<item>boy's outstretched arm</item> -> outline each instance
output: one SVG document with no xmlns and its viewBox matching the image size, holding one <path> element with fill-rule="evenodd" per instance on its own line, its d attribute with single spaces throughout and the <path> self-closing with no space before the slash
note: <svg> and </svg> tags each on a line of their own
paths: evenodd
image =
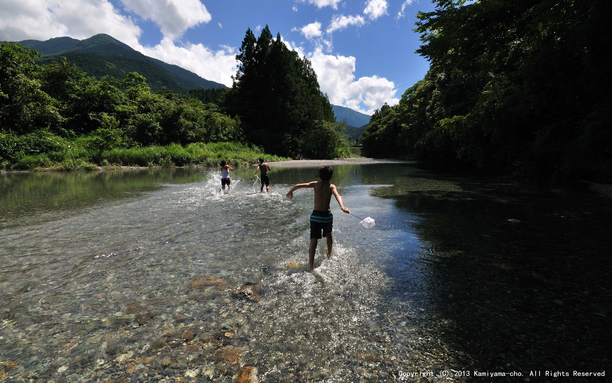
<svg viewBox="0 0 612 383">
<path fill-rule="evenodd" d="M 312 188 L 318 182 L 316 181 L 311 181 L 313 182 L 297 184 L 286 194 L 286 196 L 288 199 L 292 199 L 294 191 L 301 188 Z"/>
<path fill-rule="evenodd" d="M 348 214 L 350 214 L 350 210 L 343 205 L 343 201 L 342 198 L 337 191 L 335 184 L 332 188 L 332 193 L 335 197 L 342 211 Z"/>
</svg>

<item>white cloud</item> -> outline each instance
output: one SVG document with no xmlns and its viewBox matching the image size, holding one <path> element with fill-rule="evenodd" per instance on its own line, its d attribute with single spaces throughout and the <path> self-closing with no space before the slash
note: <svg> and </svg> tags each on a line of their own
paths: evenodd
<svg viewBox="0 0 612 383">
<path fill-rule="evenodd" d="M 365 19 L 361 16 L 347 16 L 341 15 L 343 16 L 334 16 L 327 30 L 327 33 L 330 34 L 338 30 L 342 30 L 346 28 L 351 25 L 362 26 L 365 24 Z"/>
<path fill-rule="evenodd" d="M 201 77 L 231 87 L 232 83 L 231 76 L 235 74 L 237 67 L 235 56 L 237 52 L 235 48 L 224 46 L 216 52 L 200 44 L 187 44 L 184 46 L 177 46 L 170 38 L 164 38 L 160 43 L 154 47 L 146 47 L 142 49 L 144 54 L 158 59 L 170 64 L 174 64 L 197 74 Z"/>
<path fill-rule="evenodd" d="M 309 24 L 300 29 L 299 29 L 304 36 L 308 39 L 311 39 L 315 37 L 319 37 L 322 35 L 321 28 L 321 23 L 319 22 L 315 22 L 310 24 Z M 296 30 L 295 27 L 294 30 Z"/>
<path fill-rule="evenodd" d="M 332 7 L 333 9 L 337 9 L 337 4 L 341 2 L 343 0 L 302 0 L 302 3 L 303 2 L 317 6 L 318 8 L 322 8 L 328 6 Z"/>
<path fill-rule="evenodd" d="M 222 23 L 218 23 L 219 28 L 222 29 L 223 29 L 223 27 Z"/>
<path fill-rule="evenodd" d="M 106 33 L 135 48 L 139 46 L 138 39 L 141 33 L 140 29 L 131 18 L 121 15 L 109 1 L 101 0 L 88 2 L 67 0 L 1 0 L 0 5 L 0 40 L 13 41 L 20 41 L 26 39 L 46 40 L 55 37 L 68 36 L 78 39 L 84 39 L 100 33 Z"/>
<path fill-rule="evenodd" d="M 151 20 L 157 24 L 164 36 L 173 39 L 180 37 L 186 30 L 201 23 L 207 23 L 211 20 L 211 16 L 204 5 L 198 0 L 166 0 L 162 1 L 156 0 L 121 0 L 125 7 L 129 10 L 137 14 L 142 18 Z"/>
<path fill-rule="evenodd" d="M 28 39 L 46 40 L 53 37 L 68 36 L 77 39 L 84 39 L 100 33 L 106 33 L 147 55 L 184 68 L 193 72 L 206 79 L 232 86 L 231 76 L 236 72 L 235 48 L 222 47 L 216 52 L 200 44 L 187 44 L 181 47 L 174 44 L 173 39 L 186 29 L 200 22 L 210 21 L 210 16 L 198 1 L 171 0 L 162 2 L 135 0 L 129 0 L 130 8 L 134 13 L 139 6 L 142 18 L 150 18 L 160 25 L 165 37 L 156 47 L 142 47 L 139 42 L 141 31 L 132 18 L 120 14 L 108 0 L 83 1 L 65 0 L 0 0 L 0 40 L 17 41 Z"/>
<path fill-rule="evenodd" d="M 386 0 L 368 0 L 367 6 L 364 10 L 364 14 L 368 15 L 371 20 L 375 20 L 387 13 L 388 4 Z"/>
<path fill-rule="evenodd" d="M 408 6 L 412 5 L 415 1 L 416 0 L 406 0 L 401 6 L 401 8 L 396 17 L 398 20 L 404 17 L 405 17 L 405 11 Z"/>
<path fill-rule="evenodd" d="M 53 37 L 68 36 L 78 39 L 88 38 L 99 33 L 107 33 L 146 55 L 180 66 L 197 74 L 202 77 L 228 86 L 232 85 L 231 77 L 237 71 L 236 48 L 224 46 L 214 50 L 201 44 L 178 44 L 174 40 L 187 29 L 199 23 L 210 21 L 210 15 L 199 2 L 171 0 L 163 1 L 164 5 L 155 5 L 153 0 L 124 0 L 133 12 L 140 6 L 139 16 L 152 20 L 160 26 L 165 37 L 158 45 L 146 47 L 140 46 L 139 39 L 142 31 L 136 24 L 137 18 L 123 15 L 107 0 L 0 0 L 0 40 L 17 41 L 28 39 L 46 40 Z M 324 54 L 324 46 L 331 47 L 331 43 L 322 38 L 321 24 L 313 23 L 301 32 L 316 39 L 317 48 L 305 56 L 310 60 L 317 75 L 322 91 L 327 94 L 333 104 L 344 106 L 369 114 L 378 109 L 386 102 L 392 106 L 398 102 L 393 82 L 376 76 L 355 78 L 356 58 L 347 56 Z M 361 26 L 367 23 L 362 16 L 335 16 L 327 30 L 329 34 L 352 25 Z M 341 0 L 308 0 L 312 5 L 335 7 Z M 256 26 L 255 31 L 261 31 L 261 26 Z"/>
<path fill-rule="evenodd" d="M 329 99 L 332 104 L 343 106 L 371 115 L 375 110 L 380 108 L 385 102 L 392 106 L 400 101 L 396 96 L 396 91 L 394 83 L 386 79 L 375 76 L 355 79 L 356 58 L 351 56 L 327 55 L 319 48 L 313 52 L 306 55 L 316 73 L 322 92 L 328 95 Z M 299 54 L 304 54 L 298 49 Z"/>
</svg>

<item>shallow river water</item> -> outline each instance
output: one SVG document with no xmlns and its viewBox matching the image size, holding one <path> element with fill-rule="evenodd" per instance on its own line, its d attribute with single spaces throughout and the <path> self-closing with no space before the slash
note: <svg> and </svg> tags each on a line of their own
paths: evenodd
<svg viewBox="0 0 612 383">
<path fill-rule="evenodd" d="M 0 173 L 0 380 L 74 382 L 207 381 L 228 382 L 255 377 L 261 382 L 489 381 L 491 372 L 520 373 L 522 381 L 535 371 L 543 377 L 548 370 L 610 372 L 609 353 L 602 352 L 610 343 L 610 238 L 612 204 L 605 198 L 587 190 L 546 190 L 430 174 L 405 163 L 334 166 L 334 182 L 353 215 L 343 214 L 334 199 L 334 252 L 327 261 L 325 241 L 319 241 L 314 273 L 308 273 L 309 216 L 313 201 L 311 189 L 298 190 L 290 201 L 284 195 L 294 183 L 316 180 L 317 167 L 272 167 L 270 195 L 261 192 L 252 178 L 255 169 L 239 168 L 232 174 L 233 182 L 230 193 L 220 192 L 220 172 L 207 169 L 152 169 L 87 173 Z M 364 217 L 372 217 L 377 224 L 369 230 L 359 224 Z"/>
</svg>

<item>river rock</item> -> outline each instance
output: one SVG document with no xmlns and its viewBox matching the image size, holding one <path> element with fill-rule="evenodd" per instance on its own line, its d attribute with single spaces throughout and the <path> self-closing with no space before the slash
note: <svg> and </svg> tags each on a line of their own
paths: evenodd
<svg viewBox="0 0 612 383">
<path fill-rule="evenodd" d="M 245 316 L 241 314 L 238 314 L 238 315 L 232 318 L 228 319 L 221 323 L 221 328 L 225 330 L 230 330 L 234 329 L 239 326 L 242 326 L 246 321 L 247 320 Z"/>
<path fill-rule="evenodd" d="M 259 383 L 257 375 L 258 371 L 256 367 L 244 366 L 238 373 L 238 374 L 233 377 L 234 383 Z"/>
<path fill-rule="evenodd" d="M 116 358 L 115 359 L 116 362 L 121 363 L 125 362 L 126 361 L 131 358 L 132 358 L 133 354 L 134 354 L 133 351 L 128 351 L 127 353 L 123 354 L 122 354 Z"/>
<path fill-rule="evenodd" d="M 372 361 L 382 360 L 382 358 L 380 355 L 376 355 L 364 353 L 361 353 L 357 355 L 357 359 L 359 360 L 366 361 L 374 362 Z"/>
<path fill-rule="evenodd" d="M 195 337 L 195 335 L 192 331 L 188 330 L 185 330 L 182 335 L 183 340 L 187 343 L 191 342 Z"/>
<path fill-rule="evenodd" d="M 189 288 L 192 290 L 202 290 L 207 288 L 212 287 L 219 290 L 224 290 L 228 285 L 227 281 L 221 278 L 212 276 L 204 276 L 189 283 Z"/>
<path fill-rule="evenodd" d="M 167 345 L 166 339 L 163 337 L 161 337 L 153 342 L 151 346 L 154 351 L 161 349 Z"/>
<path fill-rule="evenodd" d="M 3 368 L 4 369 L 8 371 L 16 369 L 18 366 L 17 364 L 11 361 L 7 360 L 8 361 L 5 361 L 0 364 Z"/>
<path fill-rule="evenodd" d="M 140 312 L 145 311 L 145 309 L 140 302 L 134 302 L 130 304 L 129 303 L 126 312 L 126 313 L 131 314 L 136 314 Z"/>
<path fill-rule="evenodd" d="M 187 354 L 196 354 L 200 353 L 202 349 L 201 348 L 199 345 L 195 344 L 189 344 L 184 347 L 184 352 Z"/>
<path fill-rule="evenodd" d="M 189 370 L 185 372 L 185 376 L 189 378 L 193 378 L 197 377 L 200 372 L 199 368 L 194 370 Z"/>
<path fill-rule="evenodd" d="M 239 365 L 241 362 L 241 350 L 230 346 L 226 346 L 217 350 L 214 355 L 216 360 L 221 363 L 228 364 L 234 364 Z"/>
<path fill-rule="evenodd" d="M 206 366 L 202 368 L 201 372 L 202 376 L 203 376 L 211 380 L 214 378 L 214 366 Z"/>
<path fill-rule="evenodd" d="M 261 285 L 257 283 L 248 282 L 241 286 L 235 291 L 235 295 L 240 298 L 256 302 L 259 302 L 261 293 Z"/>
<path fill-rule="evenodd" d="M 160 360 L 160 365 L 163 367 L 169 367 L 173 364 L 174 364 L 173 360 L 169 357 L 164 357 L 164 358 Z"/>
<path fill-rule="evenodd" d="M 286 266 L 287 268 L 297 270 L 301 268 L 301 266 L 299 264 L 294 261 L 291 261 L 286 264 Z"/>
<path fill-rule="evenodd" d="M 135 319 L 141 327 L 147 323 L 155 317 L 155 315 L 154 313 L 146 312 L 147 313 L 137 314 L 136 313 Z"/>
</svg>

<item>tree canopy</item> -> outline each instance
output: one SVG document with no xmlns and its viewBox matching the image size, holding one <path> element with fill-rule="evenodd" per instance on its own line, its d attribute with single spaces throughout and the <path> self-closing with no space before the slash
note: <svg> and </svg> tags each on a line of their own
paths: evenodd
<svg viewBox="0 0 612 383">
<path fill-rule="evenodd" d="M 135 72 L 130 73 L 122 80 L 107 76 L 99 80 L 89 76 L 64 59 L 42 66 L 36 64 L 37 52 L 13 43 L 4 42 L 0 46 L 0 163 L 11 163 L 17 155 L 25 155 L 47 151 L 49 143 L 55 137 L 71 139 L 81 137 L 87 141 L 89 147 L 100 150 L 118 147 L 127 148 L 144 146 L 239 141 L 243 140 L 239 121 L 221 112 L 216 104 L 205 104 L 197 98 L 181 96 L 168 92 L 151 93 L 144 77 Z"/>
<path fill-rule="evenodd" d="M 246 136 L 249 141 L 261 146 L 267 151 L 291 157 L 332 158 L 341 156 L 347 148 L 347 141 L 344 135 L 344 124 L 336 124 L 333 111 L 328 99 L 320 90 L 316 75 L 308 59 L 299 57 L 298 53 L 287 48 L 279 35 L 274 39 L 267 25 L 257 39 L 249 28 L 240 48 L 240 52 L 236 57 L 239 62 L 239 67 L 232 87 L 225 95 L 223 106 L 233 116 L 239 117 Z"/>
<path fill-rule="evenodd" d="M 237 140 L 241 137 L 239 122 L 220 112 L 219 107 L 213 104 L 206 105 L 196 98 L 178 96 L 170 92 L 151 93 L 144 77 L 135 72 L 129 73 L 122 81 L 108 76 L 98 80 L 89 76 L 64 59 L 41 67 L 36 64 L 37 53 L 17 44 L 4 42 L 0 47 L 0 128 L 4 133 L 25 134 L 43 130 L 63 136 L 77 136 L 90 134 L 101 128 L 113 127 L 130 145 L 166 145 L 171 143 L 186 144 L 194 142 L 213 142 Z"/>
<path fill-rule="evenodd" d="M 612 3 L 605 1 L 553 0 L 519 0 L 515 1 L 489 0 L 472 1 L 458 0 L 438 0 L 435 11 L 418 14 L 417 29 L 423 43 L 417 52 L 430 60 L 431 68 L 425 78 L 405 92 L 399 104 L 391 108 L 394 114 L 384 108 L 372 117 L 372 122 L 362 139 L 365 155 L 412 156 L 448 167 L 457 166 L 491 174 L 512 175 L 534 179 L 596 178 L 610 181 L 612 177 L 611 75 L 604 57 L 612 42 L 612 30 L 606 26 L 612 12 Z M 381 153 L 379 143 L 387 141 L 389 137 L 398 137 L 400 143 Z"/>
</svg>

